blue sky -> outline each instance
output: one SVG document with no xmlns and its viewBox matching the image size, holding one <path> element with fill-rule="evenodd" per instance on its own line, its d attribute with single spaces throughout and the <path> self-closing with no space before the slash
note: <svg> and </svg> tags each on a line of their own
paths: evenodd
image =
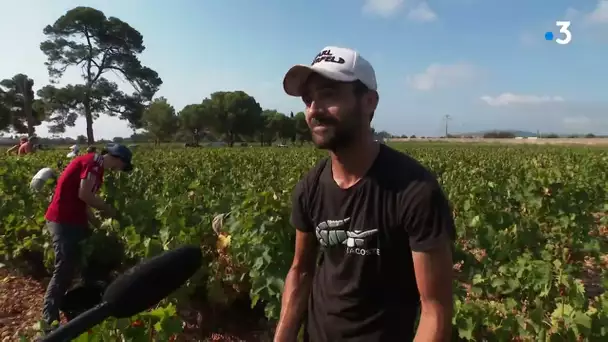
<svg viewBox="0 0 608 342">
<path fill-rule="evenodd" d="M 166 97 L 179 110 L 189 103 L 197 103 L 217 90 L 243 90 L 256 98 L 263 108 L 276 109 L 286 113 L 303 110 L 302 101 L 286 96 L 282 90 L 282 79 L 289 66 L 298 63 L 308 63 L 323 47 L 330 45 L 355 48 L 375 67 L 379 86 L 380 102 L 373 124 L 378 129 L 398 134 L 441 135 L 443 131 L 443 115 L 451 115 L 450 130 L 463 132 L 498 128 L 567 133 L 578 132 L 608 133 L 608 0 L 512 0 L 508 1 L 486 0 L 257 0 L 124 0 L 120 1 L 23 0 L 6 2 L 0 12 L 0 30 L 4 48 L 0 54 L 0 78 L 8 78 L 17 73 L 25 73 L 35 80 L 37 88 L 49 83 L 39 43 L 44 39 L 42 29 L 70 9 L 79 5 L 91 6 L 126 21 L 142 33 L 147 47 L 141 58 L 144 63 L 159 72 L 164 83 L 157 95 Z M 114 118 L 103 117 L 96 121 L 94 127 L 96 138 L 131 135 L 126 124 Z M 572 41 L 567 46 L 544 40 L 544 33 L 551 30 L 558 36 L 557 20 L 571 20 Z M 74 136 L 84 133 L 84 120 L 80 119 L 65 135 Z M 78 72 L 74 70 L 64 76 L 62 83 L 80 82 Z M 38 129 L 39 135 L 47 135 L 44 127 Z"/>
</svg>

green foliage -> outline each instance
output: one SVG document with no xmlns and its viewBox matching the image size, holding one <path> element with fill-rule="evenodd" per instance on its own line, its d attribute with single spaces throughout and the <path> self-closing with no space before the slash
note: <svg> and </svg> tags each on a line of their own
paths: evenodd
<svg viewBox="0 0 608 342">
<path fill-rule="evenodd" d="M 598 149 L 533 146 L 500 146 L 405 144 L 396 146 L 419 160 L 436 173 L 452 203 L 458 235 L 455 257 L 457 271 L 454 324 L 461 338 L 472 340 L 510 341 L 515 336 L 525 341 L 603 340 L 608 337 L 608 295 L 603 292 L 608 284 L 608 273 L 600 268 L 598 277 L 589 282 L 585 261 L 595 260 L 606 253 L 606 239 L 598 236 L 598 230 L 607 224 L 608 175 L 605 171 L 608 164 L 608 152 Z M 268 318 L 277 319 L 284 278 L 291 262 L 295 232 L 289 223 L 290 194 L 297 181 L 324 153 L 308 148 L 158 149 L 141 149 L 135 152 L 138 168 L 129 174 L 108 174 L 101 194 L 122 213 L 120 220 L 106 222 L 103 229 L 87 242 L 88 253 L 95 253 L 117 238 L 123 248 L 112 248 L 127 265 L 183 244 L 201 244 L 207 264 L 182 291 L 164 302 L 180 305 L 189 292 L 205 288 L 210 302 L 226 306 L 243 291 L 248 292 L 253 302 L 264 304 Z M 53 165 L 64 153 L 57 151 L 22 157 L 0 157 L 0 257 L 6 265 L 17 265 L 25 251 L 40 251 L 45 255 L 47 266 L 52 259 L 48 238 L 41 228 L 49 190 L 35 195 L 27 190 L 30 178 L 40 167 Z M 219 242 L 210 224 L 217 213 L 229 213 Z M 128 330 L 112 328 L 112 321 L 98 328 L 106 333 L 111 331 L 126 335 Z"/>
<path fill-rule="evenodd" d="M 305 113 L 303 112 L 299 112 L 293 118 L 295 127 L 296 139 L 301 143 L 305 141 L 312 141 L 311 133 L 306 122 Z"/>
<path fill-rule="evenodd" d="M 175 113 L 175 109 L 169 104 L 165 98 L 161 97 L 153 101 L 144 112 L 142 117 L 143 127 L 155 137 L 156 141 L 162 141 L 171 137 L 176 133 L 178 126 L 178 119 Z"/>
<path fill-rule="evenodd" d="M 225 141 L 232 147 L 238 134 L 247 137 L 252 137 L 256 132 L 259 126 L 262 109 L 255 99 L 242 91 L 234 91 L 230 92 L 220 91 L 211 94 L 211 96 L 203 101 L 203 105 L 207 106 L 216 118 L 215 123 L 215 132 L 222 132 L 225 136 Z"/>
<path fill-rule="evenodd" d="M 0 80 L 0 131 L 7 130 L 12 130 L 18 133 L 28 133 L 30 136 L 34 134 L 34 126 L 40 125 L 45 116 L 43 104 L 40 100 L 35 100 L 33 91 L 34 81 L 24 74 L 18 74 L 9 79 Z"/>
<path fill-rule="evenodd" d="M 186 106 L 178 113 L 180 129 L 191 138 L 192 142 L 197 143 L 204 132 L 218 126 L 217 121 L 218 119 L 211 110 L 207 103 L 200 104 L 192 104 Z"/>
<path fill-rule="evenodd" d="M 301 142 L 311 141 L 310 131 L 306 123 L 304 113 L 299 113 L 295 116 L 288 116 L 275 110 L 263 110 L 253 97 L 241 91 L 217 92 L 212 94 L 200 104 L 193 104 L 185 106 L 178 114 L 181 131 L 189 136 L 193 142 L 198 142 L 200 138 L 206 135 L 214 135 L 225 141 L 231 146 L 239 140 L 253 141 L 258 140 L 262 146 L 270 146 L 276 139 L 285 144 L 289 141 L 295 142 L 297 140 Z"/>
<path fill-rule="evenodd" d="M 295 135 L 295 123 L 293 119 L 275 110 L 264 110 L 261 114 L 261 122 L 259 130 L 260 132 L 260 142 L 264 145 L 270 145 L 276 139 L 281 139 L 283 143 Z"/>
</svg>

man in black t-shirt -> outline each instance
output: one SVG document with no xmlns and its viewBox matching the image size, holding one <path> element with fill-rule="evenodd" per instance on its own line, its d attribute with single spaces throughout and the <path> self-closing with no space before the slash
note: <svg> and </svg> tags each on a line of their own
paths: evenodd
<svg viewBox="0 0 608 342">
<path fill-rule="evenodd" d="M 371 65 L 354 50 L 336 47 L 327 47 L 314 58 L 311 66 L 297 65 L 290 69 L 283 80 L 286 94 L 301 97 L 306 107 L 306 120 L 316 147 L 329 150 L 330 157 L 317 164 L 296 186 L 293 195 L 292 223 L 296 229 L 295 257 L 285 283 L 280 320 L 276 330 L 275 341 L 295 342 L 301 324 L 305 319 L 307 340 L 314 342 L 366 341 L 408 341 L 446 341 L 451 339 L 452 297 L 452 246 L 455 234 L 454 224 L 449 204 L 435 177 L 415 160 L 404 154 L 373 140 L 370 124 L 379 101 L 375 73 Z M 416 333 L 413 326 L 420 311 L 420 320 Z"/>
</svg>

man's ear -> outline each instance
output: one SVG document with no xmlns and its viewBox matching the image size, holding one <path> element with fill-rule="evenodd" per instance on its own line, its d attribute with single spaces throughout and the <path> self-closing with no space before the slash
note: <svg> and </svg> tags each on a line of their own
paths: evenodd
<svg viewBox="0 0 608 342">
<path fill-rule="evenodd" d="M 367 113 L 374 113 L 376 110 L 379 100 L 379 96 L 377 92 L 371 90 L 366 93 L 363 96 L 361 100 L 364 112 Z"/>
</svg>

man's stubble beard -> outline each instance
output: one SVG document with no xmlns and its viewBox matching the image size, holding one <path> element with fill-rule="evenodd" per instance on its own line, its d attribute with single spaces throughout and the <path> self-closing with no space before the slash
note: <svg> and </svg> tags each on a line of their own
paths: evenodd
<svg viewBox="0 0 608 342">
<path fill-rule="evenodd" d="M 362 130 L 362 125 L 361 116 L 362 114 L 360 106 L 356 106 L 351 112 L 342 119 L 339 123 L 332 127 L 331 131 L 326 136 L 320 137 L 316 136 L 313 132 L 312 137 L 313 142 L 317 148 L 335 152 L 341 149 L 347 148 L 353 144 L 353 142 L 357 140 L 358 136 Z"/>
</svg>

